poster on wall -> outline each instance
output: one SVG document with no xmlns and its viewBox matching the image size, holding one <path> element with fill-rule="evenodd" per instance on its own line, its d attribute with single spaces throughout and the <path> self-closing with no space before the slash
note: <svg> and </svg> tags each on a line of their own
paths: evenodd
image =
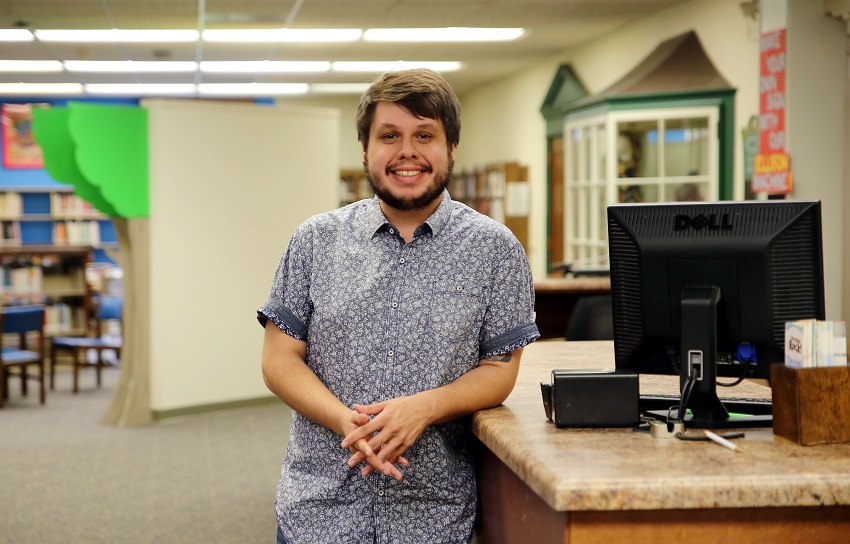
<svg viewBox="0 0 850 544">
<path fill-rule="evenodd" d="M 786 150 L 785 120 L 786 116 L 786 29 L 781 28 L 771 32 L 763 33 L 760 40 L 761 61 L 760 66 L 760 82 L 759 152 L 755 157 L 752 184 L 752 192 L 762 192 L 774 194 L 786 194 L 793 190 L 793 178 L 790 166 L 790 157 Z"/>
<path fill-rule="evenodd" d="M 0 122 L 2 126 L 0 130 L 0 137 L 2 137 L 2 164 L 5 169 L 39 169 L 44 168 L 42 151 L 34 138 L 32 128 L 32 107 L 47 107 L 47 104 L 2 104 L 0 111 Z"/>
</svg>

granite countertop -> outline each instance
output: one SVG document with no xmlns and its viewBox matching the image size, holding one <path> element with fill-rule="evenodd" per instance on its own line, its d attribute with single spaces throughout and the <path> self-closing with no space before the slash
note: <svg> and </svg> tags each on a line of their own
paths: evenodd
<svg viewBox="0 0 850 544">
<path fill-rule="evenodd" d="M 558 429 L 545 418 L 539 383 L 550 382 L 552 369 L 613 368 L 613 344 L 609 342 L 579 342 L 541 341 L 528 346 L 523 353 L 517 385 L 504 405 L 474 414 L 472 424 L 475 435 L 555 511 L 680 509 L 850 505 L 850 444 L 801 446 L 774 435 L 771 429 L 746 430 L 745 438 L 736 441 L 742 451 L 735 452 L 711 442 L 692 442 L 675 439 L 657 439 L 633 429 Z M 677 376 L 641 377 L 641 393 L 677 392 Z M 724 395 L 740 397 L 764 396 L 770 389 L 745 382 Z"/>
</svg>

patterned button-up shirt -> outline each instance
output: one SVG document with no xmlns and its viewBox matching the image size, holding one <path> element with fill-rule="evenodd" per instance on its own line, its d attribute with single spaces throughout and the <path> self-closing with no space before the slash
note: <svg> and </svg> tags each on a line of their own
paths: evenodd
<svg viewBox="0 0 850 544">
<path fill-rule="evenodd" d="M 415 231 L 413 240 L 406 244 L 382 213 L 377 199 L 365 200 L 308 219 L 295 232 L 275 274 L 269 298 L 257 313 L 263 326 L 269 320 L 290 336 L 307 342 L 306 363 L 344 404 L 369 404 L 446 385 L 478 365 L 480 359 L 523 347 L 539 336 L 535 323 L 533 286 L 527 258 L 521 245 L 506 227 L 454 200 L 445 191 L 438 209 Z M 411 464 L 400 468 L 404 478 L 400 481 L 376 472 L 364 478 L 358 468 L 347 467 L 349 451 L 340 447 L 341 437 L 294 412 L 288 446 L 277 491 L 276 514 L 288 544 L 396 543 L 400 544 L 467 543 L 471 536 L 476 508 L 476 481 L 468 447 L 469 418 L 430 426 L 404 455 Z"/>
</svg>

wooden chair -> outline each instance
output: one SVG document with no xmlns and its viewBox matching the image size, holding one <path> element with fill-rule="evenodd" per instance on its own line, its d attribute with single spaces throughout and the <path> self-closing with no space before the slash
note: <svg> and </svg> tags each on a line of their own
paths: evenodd
<svg viewBox="0 0 850 544">
<path fill-rule="evenodd" d="M 103 332 L 103 323 L 108 320 L 121 320 L 123 308 L 123 302 L 121 297 L 113 295 L 100 295 L 97 313 L 95 337 L 52 337 L 50 344 L 50 389 L 54 390 L 55 368 L 57 363 L 56 354 L 63 352 L 70 352 L 73 366 L 73 393 L 79 392 L 78 378 L 80 369 L 94 367 L 96 371 L 96 383 L 99 388 L 102 384 L 101 370 L 108 364 L 101 358 L 104 350 L 114 350 L 119 358 L 123 343 L 122 338 L 104 337 Z M 96 350 L 98 359 L 93 363 L 89 363 L 87 356 L 89 350 Z"/>
<path fill-rule="evenodd" d="M 46 403 L 45 377 L 44 338 L 44 307 L 40 305 L 19 306 L 5 307 L 0 312 L 0 329 L 3 335 L 18 334 L 18 342 L 16 347 L 8 347 L 4 344 L 0 353 L 0 409 L 4 406 L 5 402 L 8 397 L 9 377 L 16 376 L 20 378 L 22 395 L 26 396 L 28 392 L 27 380 L 38 380 L 40 388 L 40 404 Z M 35 337 L 35 345 L 33 350 L 27 349 L 27 333 L 32 333 Z M 30 374 L 30 366 L 37 366 L 37 374 Z"/>
</svg>

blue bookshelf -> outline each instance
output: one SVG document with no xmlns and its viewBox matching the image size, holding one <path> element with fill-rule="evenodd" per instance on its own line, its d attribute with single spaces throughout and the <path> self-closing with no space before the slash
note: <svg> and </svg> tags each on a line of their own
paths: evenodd
<svg viewBox="0 0 850 544">
<path fill-rule="evenodd" d="M 16 223 L 20 238 L 15 243 L 25 246 L 38 245 L 91 245 L 94 250 L 94 262 L 115 264 L 106 252 L 106 248 L 118 246 L 117 234 L 111 219 L 89 208 L 84 208 L 82 202 L 75 202 L 71 187 L 66 185 L 37 186 L 6 186 L 0 183 L 0 195 L 18 195 L 20 202 L 19 211 L 12 215 L 7 214 L 2 218 L 5 223 Z M 71 209 L 53 209 L 57 202 L 57 195 L 72 200 Z M 69 235 L 62 239 L 57 239 L 57 232 L 71 233 L 72 229 L 74 236 Z M 79 213 L 74 212 L 75 207 L 81 209 Z"/>
</svg>

